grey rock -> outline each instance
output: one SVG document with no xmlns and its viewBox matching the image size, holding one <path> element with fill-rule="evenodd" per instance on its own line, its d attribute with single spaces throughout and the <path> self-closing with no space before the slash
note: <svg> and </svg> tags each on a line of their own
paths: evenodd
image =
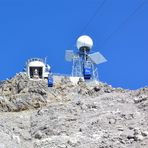
<svg viewBox="0 0 148 148">
<path fill-rule="evenodd" d="M 85 82 L 80 80 L 77 85 L 71 83 L 68 77 L 54 76 L 55 82 L 54 87 L 50 88 L 47 87 L 47 81 L 43 80 L 37 81 L 28 79 L 25 73 L 19 73 L 14 77 L 5 81 L 0 86 L 0 148 L 40 148 L 107 148 L 136 148 L 134 147 L 144 148 L 148 147 L 148 126 L 148 88 L 146 87 L 135 91 L 129 90 L 125 90 L 121 88 L 113 88 L 105 83 L 100 82 L 96 83 L 92 82 Z"/>
<path fill-rule="evenodd" d="M 42 137 L 42 132 L 38 131 L 37 130 L 37 134 L 36 132 L 34 137 L 36 138 L 34 139 L 41 139 Z"/>
</svg>

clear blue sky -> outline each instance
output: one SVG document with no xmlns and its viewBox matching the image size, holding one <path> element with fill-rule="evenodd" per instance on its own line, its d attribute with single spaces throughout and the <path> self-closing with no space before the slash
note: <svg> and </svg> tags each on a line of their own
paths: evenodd
<svg viewBox="0 0 148 148">
<path fill-rule="evenodd" d="M 52 67 L 52 71 L 56 73 L 65 73 L 70 74 L 71 70 L 71 63 L 67 63 L 64 59 L 65 49 L 72 49 L 76 50 L 75 42 L 79 35 L 86 34 L 92 37 L 94 41 L 93 51 L 100 51 L 108 60 L 108 62 L 98 66 L 101 81 L 106 82 L 112 86 L 133 89 L 139 88 L 148 85 L 148 0 L 0 0 L 0 75 L 0 81 L 15 75 L 18 72 L 22 70 L 27 59 L 33 57 L 42 57 L 40 58 L 48 57 L 48 62 Z"/>
</svg>

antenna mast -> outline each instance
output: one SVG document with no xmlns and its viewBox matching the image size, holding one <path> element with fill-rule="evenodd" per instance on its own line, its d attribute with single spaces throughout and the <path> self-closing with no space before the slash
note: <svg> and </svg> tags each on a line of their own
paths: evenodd
<svg viewBox="0 0 148 148">
<path fill-rule="evenodd" d="M 97 67 L 96 65 L 107 61 L 104 56 L 97 52 L 91 54 L 90 51 L 93 45 L 93 41 L 92 40 L 89 36 L 85 35 L 81 36 L 77 39 L 77 45 L 78 51 L 79 52 L 75 53 L 71 50 L 67 50 L 65 55 L 66 61 L 71 61 L 73 63 L 72 70 L 72 77 L 84 77 L 85 80 L 97 80 L 98 78 L 98 72 Z"/>
</svg>

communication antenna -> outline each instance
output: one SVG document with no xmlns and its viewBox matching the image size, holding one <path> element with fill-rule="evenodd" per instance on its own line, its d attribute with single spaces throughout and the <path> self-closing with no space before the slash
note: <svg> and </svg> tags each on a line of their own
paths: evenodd
<svg viewBox="0 0 148 148">
<path fill-rule="evenodd" d="M 45 64 L 47 64 L 47 57 L 45 57 Z"/>
<path fill-rule="evenodd" d="M 98 78 L 98 74 L 97 65 L 103 63 L 107 61 L 104 56 L 100 53 L 99 52 L 91 53 L 90 50 L 92 49 L 93 45 L 93 41 L 89 36 L 85 35 L 82 36 L 81 36 L 77 39 L 77 43 L 76 43 L 78 50 L 75 54 L 73 50 L 66 50 L 65 57 L 66 61 L 71 62 L 72 62 L 72 76 L 75 77 L 84 77 L 85 80 L 93 79 L 97 80 Z"/>
</svg>

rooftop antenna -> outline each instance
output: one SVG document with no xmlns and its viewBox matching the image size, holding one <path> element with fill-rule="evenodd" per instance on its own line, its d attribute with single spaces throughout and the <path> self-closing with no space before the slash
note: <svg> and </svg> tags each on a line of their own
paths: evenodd
<svg viewBox="0 0 148 148">
<path fill-rule="evenodd" d="M 47 57 L 45 57 L 45 64 L 47 64 Z"/>
<path fill-rule="evenodd" d="M 97 65 L 103 63 L 107 61 L 104 56 L 100 53 L 99 52 L 91 53 L 90 50 L 92 49 L 93 45 L 93 41 L 90 37 L 86 35 L 81 35 L 77 40 L 76 45 L 78 49 L 78 53 L 77 51 L 75 54 L 73 50 L 66 50 L 65 57 L 66 61 L 72 62 L 72 77 L 84 77 L 85 80 L 97 80 L 98 78 L 98 74 Z"/>
</svg>

